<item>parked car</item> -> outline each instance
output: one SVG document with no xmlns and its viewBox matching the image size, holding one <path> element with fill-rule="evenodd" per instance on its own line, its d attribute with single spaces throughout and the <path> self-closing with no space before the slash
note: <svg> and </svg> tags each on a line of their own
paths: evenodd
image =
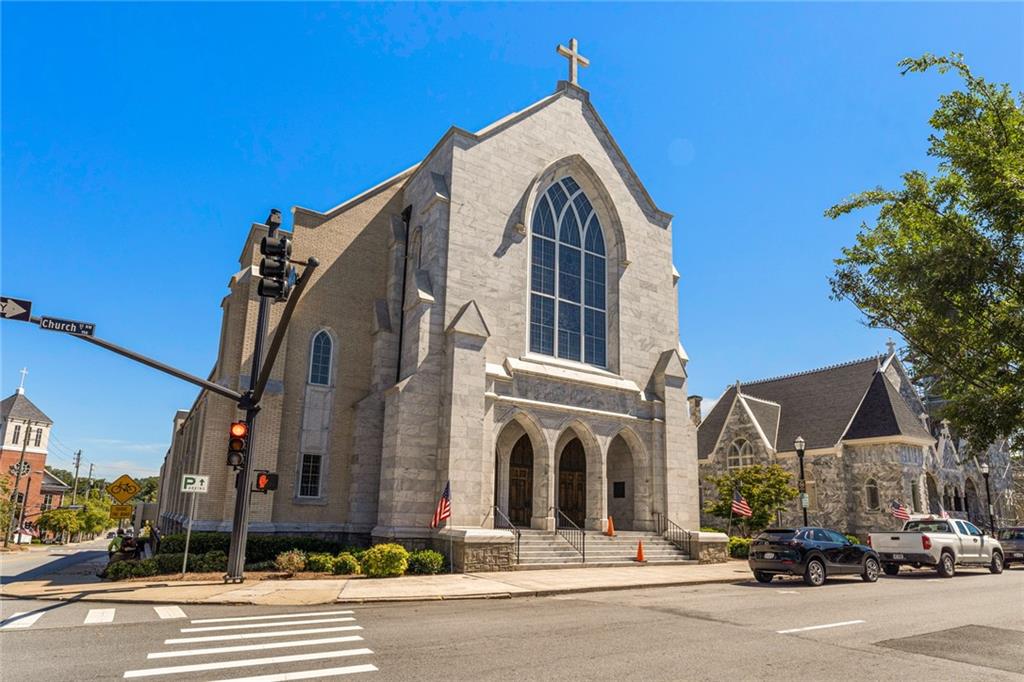
<svg viewBox="0 0 1024 682">
<path fill-rule="evenodd" d="M 1012 563 L 1024 563 L 1024 527 L 1013 527 L 1003 529 L 998 533 L 999 539 L 1003 549 L 1004 555 L 1004 567 L 1009 568 Z"/>
<path fill-rule="evenodd" d="M 910 565 L 915 567 L 934 566 L 940 576 L 948 578 L 953 576 L 957 566 L 988 566 L 992 573 L 997 574 L 1003 572 L 1004 562 L 1003 550 L 999 541 L 986 534 L 971 523 L 963 520 L 927 517 L 905 521 L 902 531 L 873 533 L 869 534 L 869 543 L 881 558 L 883 571 L 888 575 L 896 575 L 902 565 Z"/>
<path fill-rule="evenodd" d="M 111 531 L 107 533 L 106 538 L 109 539 L 113 539 L 116 535 L 117 534 L 113 531 Z"/>
<path fill-rule="evenodd" d="M 748 557 L 748 563 L 757 581 L 768 584 L 777 575 L 788 575 L 801 576 L 806 584 L 813 586 L 821 586 L 829 576 L 844 574 L 861 576 L 865 582 L 877 582 L 880 570 L 880 561 L 876 552 L 869 547 L 853 543 L 844 535 L 834 530 L 810 527 L 792 529 L 774 528 L 763 531 L 753 540 Z"/>
</svg>

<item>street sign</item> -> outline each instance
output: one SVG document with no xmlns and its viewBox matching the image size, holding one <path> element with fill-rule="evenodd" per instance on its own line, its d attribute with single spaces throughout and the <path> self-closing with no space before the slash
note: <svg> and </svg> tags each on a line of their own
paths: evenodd
<svg viewBox="0 0 1024 682">
<path fill-rule="evenodd" d="M 0 318 L 24 321 L 31 321 L 31 301 L 0 296 Z"/>
<path fill-rule="evenodd" d="M 111 505 L 110 510 L 110 519 L 115 520 L 130 519 L 133 513 L 134 505 Z"/>
<path fill-rule="evenodd" d="M 90 322 L 86 322 L 46 317 L 40 317 L 39 327 L 42 329 L 70 333 L 85 336 L 93 336 L 95 331 L 95 324 Z"/>
<path fill-rule="evenodd" d="M 125 473 L 106 487 L 106 491 L 118 502 L 122 504 L 136 495 L 141 491 L 141 485 Z"/>
<path fill-rule="evenodd" d="M 205 476 L 190 474 L 184 474 L 182 481 L 181 492 L 192 493 L 200 493 L 204 494 L 208 492 L 209 477 Z"/>
<path fill-rule="evenodd" d="M 801 501 L 801 506 L 805 509 L 809 508 L 809 496 L 807 493 L 803 493 L 800 495 Z"/>
</svg>

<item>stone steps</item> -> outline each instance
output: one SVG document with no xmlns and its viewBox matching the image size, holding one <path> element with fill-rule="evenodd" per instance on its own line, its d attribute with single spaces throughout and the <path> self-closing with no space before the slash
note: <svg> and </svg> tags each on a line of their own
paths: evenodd
<svg viewBox="0 0 1024 682">
<path fill-rule="evenodd" d="M 518 570 L 550 569 L 555 568 L 621 566 L 636 565 L 635 558 L 638 541 L 643 541 L 646 564 L 661 564 L 694 563 L 676 546 L 656 534 L 639 531 L 620 531 L 614 538 L 595 532 L 586 535 L 586 562 L 582 562 L 582 557 L 566 539 L 556 533 L 532 530 L 525 530 L 521 532 Z"/>
</svg>

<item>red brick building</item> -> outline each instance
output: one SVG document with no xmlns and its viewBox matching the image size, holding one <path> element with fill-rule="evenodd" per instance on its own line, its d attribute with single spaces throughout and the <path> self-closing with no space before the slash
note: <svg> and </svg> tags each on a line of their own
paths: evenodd
<svg viewBox="0 0 1024 682">
<path fill-rule="evenodd" d="M 6 478 L 13 498 L 19 503 L 19 521 L 14 522 L 17 529 L 20 519 L 20 502 L 25 499 L 24 522 L 27 529 L 32 530 L 39 514 L 48 509 L 61 506 L 64 495 L 70 492 L 70 487 L 45 470 L 49 439 L 53 421 L 25 396 L 24 389 L 19 387 L 14 394 L 0 402 L 0 477 Z M 17 491 L 13 490 L 18 466 L 24 451 L 24 463 Z"/>
</svg>

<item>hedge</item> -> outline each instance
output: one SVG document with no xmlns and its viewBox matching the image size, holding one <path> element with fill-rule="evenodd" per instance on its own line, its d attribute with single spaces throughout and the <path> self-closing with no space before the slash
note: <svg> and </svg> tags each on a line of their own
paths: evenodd
<svg viewBox="0 0 1024 682">
<path fill-rule="evenodd" d="M 404 574 L 408 567 L 409 552 L 401 545 L 394 543 L 377 544 L 363 553 L 361 560 L 362 572 L 370 578 L 398 577 Z"/>
<path fill-rule="evenodd" d="M 273 560 L 281 553 L 295 548 L 306 554 L 317 553 L 326 553 L 335 555 L 343 551 L 351 551 L 354 555 L 362 550 L 353 550 L 340 542 L 309 536 L 271 535 L 249 534 L 247 542 L 245 563 L 260 563 Z M 213 551 L 229 552 L 230 539 L 228 534 L 217 532 L 194 532 L 191 536 L 189 553 L 203 554 Z M 162 537 L 158 554 L 179 554 L 184 553 L 185 533 L 178 533 Z"/>
<path fill-rule="evenodd" d="M 425 549 L 411 553 L 408 560 L 408 572 L 412 574 L 430 575 L 439 573 L 443 571 L 445 566 L 445 559 L 443 555 L 435 550 Z"/>
<path fill-rule="evenodd" d="M 746 538 L 733 536 L 729 538 L 728 547 L 729 555 L 734 558 L 744 559 L 748 558 L 750 548 L 752 540 L 751 538 Z"/>
</svg>

